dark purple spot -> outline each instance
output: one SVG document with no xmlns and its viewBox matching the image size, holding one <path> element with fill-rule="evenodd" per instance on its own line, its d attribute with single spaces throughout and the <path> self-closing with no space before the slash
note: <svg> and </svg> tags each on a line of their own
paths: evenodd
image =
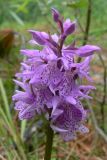
<svg viewBox="0 0 107 160">
<path fill-rule="evenodd" d="M 65 72 L 65 70 L 66 69 L 62 68 L 61 72 Z"/>
<path fill-rule="evenodd" d="M 59 90 L 56 90 L 55 93 L 58 97 L 59 95 Z"/>
<path fill-rule="evenodd" d="M 44 60 L 44 63 L 47 64 L 49 62 L 46 60 Z"/>
<path fill-rule="evenodd" d="M 60 69 L 62 65 L 62 61 L 59 59 L 57 62 L 57 67 Z"/>
<path fill-rule="evenodd" d="M 82 92 L 84 92 L 84 90 L 82 89 L 79 90 Z"/>
<path fill-rule="evenodd" d="M 78 77 L 78 74 L 75 74 L 73 78 L 75 81 Z"/>
<path fill-rule="evenodd" d="M 76 67 L 72 67 L 71 69 L 71 73 L 72 72 L 76 70 Z"/>
</svg>

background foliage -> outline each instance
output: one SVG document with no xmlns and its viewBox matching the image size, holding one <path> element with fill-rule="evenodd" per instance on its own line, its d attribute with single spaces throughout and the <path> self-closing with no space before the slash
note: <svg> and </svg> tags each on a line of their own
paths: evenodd
<svg viewBox="0 0 107 160">
<path fill-rule="evenodd" d="M 87 11 L 89 2 L 91 2 L 92 7 L 91 14 L 91 20 L 89 34 L 88 39 L 88 43 L 94 44 L 100 46 L 102 49 L 101 53 L 95 55 L 93 60 L 91 69 L 93 77 L 97 90 L 93 94 L 93 101 L 83 104 L 87 107 L 89 107 L 92 112 L 87 123 L 87 124 L 90 129 L 90 133 L 83 137 L 84 136 L 79 135 L 79 137 L 76 141 L 65 143 L 64 144 L 57 134 L 54 138 L 53 156 L 52 160 L 58 160 L 62 159 L 67 160 L 107 160 L 107 155 L 106 151 L 107 143 L 107 78 L 107 55 L 107 10 L 106 8 L 107 4 L 107 0 L 67 0 L 65 1 L 55 0 L 0 0 L 0 96 L 0 159 L 3 160 L 42 160 L 44 152 L 45 140 L 45 129 L 43 124 L 43 120 L 39 121 L 39 117 L 35 117 L 32 121 L 19 121 L 17 115 L 16 111 L 13 110 L 14 105 L 11 99 L 15 89 L 17 89 L 17 86 L 14 86 L 13 81 L 14 76 L 17 71 L 20 70 L 20 62 L 23 57 L 19 53 L 20 48 L 31 48 L 28 44 L 28 40 L 30 39 L 29 33 L 27 33 L 27 29 L 43 30 L 47 32 L 56 32 L 56 28 L 54 24 L 51 19 L 51 15 L 50 8 L 53 7 L 57 8 L 62 14 L 65 18 L 70 17 L 72 20 L 77 19 L 78 29 L 75 37 L 70 37 L 67 41 L 67 43 L 75 39 L 77 40 L 77 45 L 82 45 L 84 37 L 85 32 L 85 28 L 87 20 Z M 4 44 L 9 47 L 3 48 Z"/>
</svg>

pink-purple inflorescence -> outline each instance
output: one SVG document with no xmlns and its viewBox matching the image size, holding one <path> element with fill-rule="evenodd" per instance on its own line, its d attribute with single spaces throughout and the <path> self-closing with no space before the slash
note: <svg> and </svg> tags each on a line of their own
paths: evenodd
<svg viewBox="0 0 107 160">
<path fill-rule="evenodd" d="M 14 80 L 16 84 L 22 88 L 22 91 L 16 91 L 16 93 L 13 97 L 13 101 L 15 101 L 15 109 L 19 111 L 19 117 L 21 120 L 26 119 L 30 119 L 39 114 L 39 115 L 44 114 L 50 122 L 50 126 L 54 131 L 59 133 L 65 141 L 72 140 L 70 139 L 75 139 L 77 132 L 86 133 L 88 132 L 88 128 L 83 125 L 83 124 L 87 117 L 87 110 L 84 109 L 81 102 L 82 99 L 88 99 L 92 98 L 88 95 L 92 89 L 95 89 L 95 86 L 85 85 L 82 84 L 82 79 L 86 79 L 91 82 L 92 80 L 89 74 L 89 68 L 90 70 L 89 64 L 92 57 L 94 51 L 99 51 L 100 49 L 99 47 L 92 45 L 88 45 L 77 47 L 74 42 L 68 46 L 64 45 L 65 39 L 74 32 L 76 27 L 76 23 L 70 21 L 70 19 L 63 20 L 58 11 L 52 8 L 52 13 L 54 21 L 58 24 L 59 34 L 55 34 L 51 35 L 44 32 L 35 31 L 33 30 L 29 30 L 32 36 L 32 40 L 29 42 L 32 44 L 41 46 L 42 50 L 28 50 L 30 49 L 21 50 L 21 54 L 27 56 L 27 60 L 26 60 L 21 63 L 23 70 L 21 73 L 17 73 L 16 76 L 22 80 L 20 81 Z M 76 62 L 76 60 L 79 56 L 84 59 L 79 63 Z"/>
</svg>

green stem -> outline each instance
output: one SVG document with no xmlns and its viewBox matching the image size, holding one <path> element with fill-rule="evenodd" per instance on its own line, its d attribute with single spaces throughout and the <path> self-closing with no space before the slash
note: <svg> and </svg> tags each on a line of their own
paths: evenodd
<svg viewBox="0 0 107 160">
<path fill-rule="evenodd" d="M 83 45 L 86 45 L 88 40 L 90 27 L 91 21 L 92 7 L 92 0 L 88 0 L 88 5 L 86 19 L 86 23 L 84 35 L 83 41 Z M 81 57 L 79 57 L 78 60 L 79 63 L 81 61 Z"/>
<path fill-rule="evenodd" d="M 53 141 L 53 135 L 54 135 L 53 131 L 48 123 L 46 134 L 46 140 L 47 138 L 46 142 L 45 155 L 44 160 L 51 160 L 52 147 Z"/>
</svg>

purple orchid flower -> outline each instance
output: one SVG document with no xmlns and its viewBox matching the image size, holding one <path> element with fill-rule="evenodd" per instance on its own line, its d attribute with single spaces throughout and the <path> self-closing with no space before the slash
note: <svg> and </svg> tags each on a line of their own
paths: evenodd
<svg viewBox="0 0 107 160">
<path fill-rule="evenodd" d="M 87 117 L 87 110 L 84 109 L 81 103 L 81 99 L 91 99 L 89 94 L 91 90 L 95 89 L 95 87 L 88 85 L 84 85 L 82 80 L 85 79 L 92 82 L 90 75 L 90 62 L 95 51 L 100 51 L 100 48 L 94 45 L 76 46 L 75 42 L 67 46 L 64 44 L 65 40 L 69 35 L 73 34 L 76 28 L 76 21 L 72 22 L 68 19 L 64 21 L 64 20 L 56 9 L 52 9 L 52 13 L 54 21 L 56 22 L 60 31 L 59 35 L 55 34 L 51 35 L 47 33 L 31 30 L 29 30 L 32 36 L 32 40 L 29 42 L 35 45 L 40 45 L 42 49 L 38 50 L 32 49 L 33 50 L 27 49 L 21 50 L 21 54 L 27 56 L 27 60 L 26 60 L 21 63 L 23 70 L 15 75 L 21 80 L 19 81 L 15 80 L 15 83 L 22 88 L 22 91 L 16 91 L 16 93 L 13 97 L 13 101 L 15 101 L 15 109 L 19 111 L 19 117 L 22 121 L 22 119 L 29 119 L 39 114 L 39 115 L 43 114 L 46 116 L 50 123 L 51 128 L 56 132 L 60 133 L 61 137 L 66 141 L 70 140 L 75 139 L 77 132 L 86 133 L 88 132 L 88 129 L 83 125 Z M 84 59 L 79 63 L 75 62 L 78 56 Z"/>
</svg>

